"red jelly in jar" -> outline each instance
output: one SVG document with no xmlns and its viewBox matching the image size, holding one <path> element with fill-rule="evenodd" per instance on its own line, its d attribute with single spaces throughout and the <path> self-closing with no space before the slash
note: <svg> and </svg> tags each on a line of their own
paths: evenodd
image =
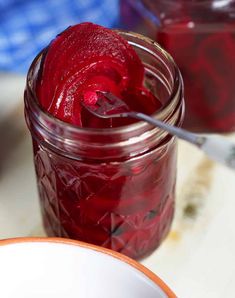
<svg viewBox="0 0 235 298">
<path fill-rule="evenodd" d="M 129 29 L 145 34 L 158 41 L 174 58 L 182 73 L 185 85 L 185 92 L 186 112 L 184 126 L 189 129 L 201 132 L 230 132 L 235 131 L 235 99 L 234 101 L 235 87 L 234 81 L 235 75 L 235 0 L 229 0 L 227 1 L 221 0 L 121 0 L 121 13 L 123 26 Z"/>
<path fill-rule="evenodd" d="M 164 132 L 146 123 L 125 119 L 104 120 L 94 117 L 81 106 L 81 99 L 91 103 L 96 101 L 94 92 L 98 90 L 109 91 L 125 100 L 132 109 L 139 110 L 171 124 L 180 125 L 183 118 L 184 107 L 181 76 L 177 67 L 169 55 L 149 39 L 137 34 L 111 30 L 89 23 L 85 23 L 68 28 L 62 33 L 45 49 L 36 57 L 29 70 L 25 95 L 25 113 L 27 123 L 32 135 L 36 173 L 44 225 L 49 236 L 69 237 L 112 249 L 137 259 L 144 257 L 158 247 L 169 231 L 173 217 L 174 207 L 176 172 L 176 140 Z"/>
</svg>

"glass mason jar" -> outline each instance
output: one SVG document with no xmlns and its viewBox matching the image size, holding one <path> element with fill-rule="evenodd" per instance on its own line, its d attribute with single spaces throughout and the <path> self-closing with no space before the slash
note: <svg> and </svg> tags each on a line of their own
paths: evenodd
<svg viewBox="0 0 235 298">
<path fill-rule="evenodd" d="M 230 132 L 235 131 L 235 85 L 234 81 L 235 75 L 235 0 L 230 0 L 120 0 L 121 14 L 121 20 L 124 27 L 144 34 L 159 42 L 174 58 L 182 73 L 185 85 L 185 92 L 186 112 L 184 126 L 188 129 L 200 132 Z"/>
<path fill-rule="evenodd" d="M 130 125 L 117 128 L 99 129 L 89 129 L 76 127 L 55 118 L 42 110 L 35 94 L 35 86 L 42 61 L 42 54 L 38 54 L 31 66 L 28 74 L 25 95 L 25 114 L 27 123 L 32 135 L 35 167 L 44 225 L 49 236 L 67 237 L 84 241 L 115 250 L 131 257 L 139 259 L 149 254 L 158 246 L 168 233 L 173 218 L 176 175 L 176 139 L 144 122 L 137 122 Z M 157 97 L 163 104 L 161 109 L 153 116 L 168 123 L 180 126 L 183 119 L 184 108 L 182 80 L 180 73 L 172 58 L 153 41 L 140 35 L 118 31 L 135 49 L 145 66 L 145 84 Z"/>
</svg>

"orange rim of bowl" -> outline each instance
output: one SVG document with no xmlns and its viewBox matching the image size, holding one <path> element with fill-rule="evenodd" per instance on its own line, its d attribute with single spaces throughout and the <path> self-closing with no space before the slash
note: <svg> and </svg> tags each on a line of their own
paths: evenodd
<svg viewBox="0 0 235 298">
<path fill-rule="evenodd" d="M 165 294 L 170 298 L 178 298 L 167 285 L 156 275 L 151 271 L 141 264 L 134 260 L 120 253 L 105 248 L 71 239 L 52 237 L 20 237 L 18 238 L 13 238 L 0 240 L 0 246 L 22 243 L 33 243 L 38 242 L 51 243 L 55 243 L 71 245 L 80 246 L 78 247 L 87 248 L 111 256 L 121 261 L 126 263 L 141 272 L 152 281 L 159 287 L 160 287 Z"/>
</svg>

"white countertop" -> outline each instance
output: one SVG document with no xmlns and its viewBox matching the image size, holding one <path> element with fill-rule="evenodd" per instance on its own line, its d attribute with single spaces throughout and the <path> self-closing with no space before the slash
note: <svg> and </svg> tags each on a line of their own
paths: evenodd
<svg viewBox="0 0 235 298">
<path fill-rule="evenodd" d="M 212 163 L 199 151 L 186 143 L 180 142 L 179 147 L 177 194 L 177 199 L 175 220 L 170 234 L 158 250 L 142 262 L 146 266 L 162 278 L 176 293 L 181 298 L 227 298 L 235 297 L 235 173 L 219 165 Z M 0 238 L 6 238 L 24 236 L 45 236 L 41 224 L 39 205 L 37 195 L 34 171 L 30 136 L 25 127 L 23 116 L 23 110 L 20 95 L 23 94 L 24 78 L 15 76 L 6 77 L 0 74 L 0 87 L 2 91 L 0 101 L 2 108 L 0 116 L 0 127 L 1 137 L 0 154 L 5 157 L 0 160 Z M 15 121 L 8 121 L 9 117 L 14 117 Z"/>
</svg>

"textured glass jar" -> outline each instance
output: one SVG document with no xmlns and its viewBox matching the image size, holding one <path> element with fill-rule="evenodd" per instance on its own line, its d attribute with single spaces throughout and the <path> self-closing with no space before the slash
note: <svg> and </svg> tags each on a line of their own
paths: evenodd
<svg viewBox="0 0 235 298">
<path fill-rule="evenodd" d="M 131 125 L 118 128 L 102 129 L 86 129 L 73 126 L 56 119 L 42 110 L 35 95 L 35 86 L 42 61 L 40 54 L 34 61 L 29 70 L 25 95 L 25 114 L 27 123 L 32 135 L 38 187 L 45 229 L 49 236 L 69 237 L 116 250 L 134 258 L 141 258 L 152 252 L 161 242 L 168 233 L 173 218 L 176 174 L 176 141 L 166 133 L 143 122 L 138 122 Z M 182 81 L 179 71 L 170 56 L 151 40 L 137 34 L 128 33 L 118 31 L 135 49 L 145 66 L 145 83 L 163 104 L 162 108 L 154 116 L 171 124 L 180 125 L 183 119 L 184 109 Z"/>
<path fill-rule="evenodd" d="M 234 81 L 235 75 L 235 0 L 230 0 L 120 0 L 122 25 L 128 29 L 142 33 L 158 41 L 174 58 L 182 73 L 185 85 L 185 92 L 186 112 L 184 126 L 189 129 L 201 132 L 228 132 L 235 131 L 235 85 Z"/>
</svg>

